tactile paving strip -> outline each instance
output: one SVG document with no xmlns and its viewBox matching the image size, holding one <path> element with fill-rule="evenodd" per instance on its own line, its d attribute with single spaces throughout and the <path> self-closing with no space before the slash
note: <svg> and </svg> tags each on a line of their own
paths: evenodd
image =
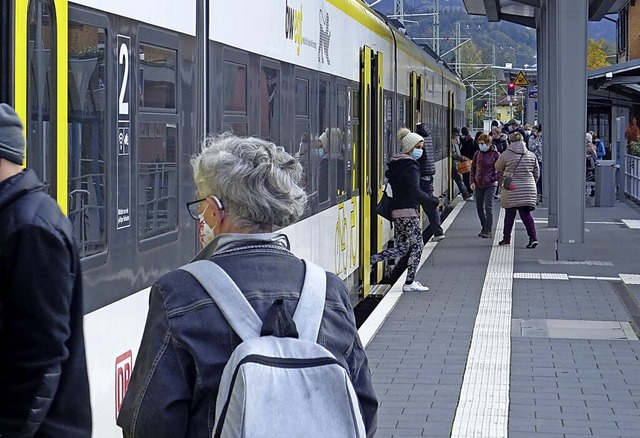
<svg viewBox="0 0 640 438">
<path fill-rule="evenodd" d="M 504 214 L 504 210 L 501 210 L 481 296 L 458 405 L 451 434 L 451 438 L 486 437 L 507 437 L 508 431 L 510 372 L 512 287 L 515 232 L 510 245 L 497 246 L 502 235 Z"/>
</svg>

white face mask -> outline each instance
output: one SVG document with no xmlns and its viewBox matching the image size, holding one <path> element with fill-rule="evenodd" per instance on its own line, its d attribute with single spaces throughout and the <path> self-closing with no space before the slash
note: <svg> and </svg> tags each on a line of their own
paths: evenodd
<svg viewBox="0 0 640 438">
<path fill-rule="evenodd" d="M 201 246 L 204 247 L 210 243 L 215 237 L 215 225 L 213 228 L 208 225 L 204 218 L 204 213 L 208 207 L 208 205 L 201 214 L 200 212 L 198 216 L 199 220 L 199 233 Z"/>
<path fill-rule="evenodd" d="M 527 131 L 524 131 L 526 135 L 530 135 L 531 133 L 531 131 L 529 130 L 525 130 Z"/>
</svg>

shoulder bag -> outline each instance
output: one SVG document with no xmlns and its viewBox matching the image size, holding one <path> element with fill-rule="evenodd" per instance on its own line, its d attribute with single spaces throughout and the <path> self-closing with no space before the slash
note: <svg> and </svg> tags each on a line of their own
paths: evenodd
<svg viewBox="0 0 640 438">
<path fill-rule="evenodd" d="M 499 184 L 501 189 L 509 191 L 509 190 L 513 190 L 512 183 L 512 177 L 514 176 L 517 169 L 522 159 L 526 153 L 525 151 L 521 156 L 516 165 L 513 172 L 504 172 L 502 177 L 500 178 L 500 182 Z"/>
</svg>

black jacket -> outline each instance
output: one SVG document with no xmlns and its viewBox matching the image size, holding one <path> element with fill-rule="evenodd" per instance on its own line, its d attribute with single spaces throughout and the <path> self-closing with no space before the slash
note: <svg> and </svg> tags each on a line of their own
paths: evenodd
<svg viewBox="0 0 640 438">
<path fill-rule="evenodd" d="M 466 135 L 461 137 L 461 142 L 460 151 L 462 155 L 470 159 L 473 159 L 475 152 L 479 150 L 478 145 L 474 141 L 474 140 L 470 135 Z"/>
<path fill-rule="evenodd" d="M 77 250 L 72 238 L 72 226 L 53 199 L 42 191 L 43 186 L 33 170 L 27 170 L 0 182 L 0 437 L 57 437 L 88 438 L 91 434 L 91 414 L 83 332 L 82 279 Z"/>
<path fill-rule="evenodd" d="M 388 164 L 388 169 L 385 173 L 392 187 L 393 195 L 392 210 L 411 208 L 418 209 L 419 205 L 428 205 L 434 202 L 433 198 L 420 189 L 420 175 L 419 166 L 416 160 L 405 154 L 399 154 L 394 156 Z M 437 204 L 437 197 L 435 201 Z"/>
<path fill-rule="evenodd" d="M 416 132 L 424 138 L 423 154 L 417 161 L 419 165 L 421 177 L 427 176 L 431 176 L 435 175 L 436 171 L 435 164 L 433 142 L 432 137 L 428 131 L 424 128 L 423 124 L 419 123 L 416 128 Z"/>
</svg>

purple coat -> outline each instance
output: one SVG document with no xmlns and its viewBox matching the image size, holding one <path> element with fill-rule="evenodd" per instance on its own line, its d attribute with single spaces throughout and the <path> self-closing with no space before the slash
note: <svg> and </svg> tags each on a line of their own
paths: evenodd
<svg viewBox="0 0 640 438">
<path fill-rule="evenodd" d="M 469 179 L 471 183 L 475 183 L 476 186 L 480 188 L 484 188 L 492 186 L 497 186 L 500 173 L 495 168 L 495 163 L 501 155 L 495 148 L 496 147 L 492 145 L 488 152 L 476 151 L 473 157 Z"/>
</svg>

